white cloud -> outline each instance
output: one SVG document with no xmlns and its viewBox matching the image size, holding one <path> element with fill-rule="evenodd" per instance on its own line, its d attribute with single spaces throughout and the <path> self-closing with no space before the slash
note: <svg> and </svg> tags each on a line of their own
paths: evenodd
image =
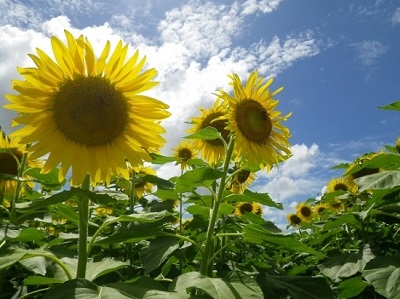
<svg viewBox="0 0 400 299">
<path fill-rule="evenodd" d="M 261 11 L 263 13 L 270 13 L 277 8 L 282 1 L 283 0 L 260 0 L 262 1 L 256 0 L 248 0 L 243 2 L 242 6 L 242 10 L 241 14 L 246 15 L 248 15 L 256 13 L 257 11 Z"/>
<path fill-rule="evenodd" d="M 358 58 L 364 66 L 370 66 L 376 63 L 382 55 L 383 56 L 388 50 L 388 49 L 383 43 L 379 41 L 369 40 L 359 42 L 351 44 L 355 48 L 356 52 L 357 50 Z"/>
<path fill-rule="evenodd" d="M 392 17 L 392 23 L 395 24 L 399 24 L 400 22 L 400 8 L 397 8 L 394 13 Z"/>
</svg>

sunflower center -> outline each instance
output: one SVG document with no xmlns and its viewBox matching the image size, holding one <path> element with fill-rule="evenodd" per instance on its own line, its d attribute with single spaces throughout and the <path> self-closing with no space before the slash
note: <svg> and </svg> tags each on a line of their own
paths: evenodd
<svg viewBox="0 0 400 299">
<path fill-rule="evenodd" d="M 13 156 L 11 154 L 2 152 L 4 153 L 0 153 L 0 173 L 3 173 L 16 176 L 18 173 L 18 167 L 17 162 Z M 18 151 L 13 151 L 13 153 L 20 162 L 22 158 L 22 153 Z"/>
<path fill-rule="evenodd" d="M 179 157 L 182 161 L 186 161 L 190 159 L 191 159 L 192 155 L 192 151 L 186 148 L 184 148 L 179 151 Z"/>
<path fill-rule="evenodd" d="M 343 191 L 347 191 L 348 189 L 348 188 L 345 184 L 339 183 L 335 185 L 334 188 L 335 191 L 339 191 L 339 190 Z"/>
<path fill-rule="evenodd" d="M 112 143 L 125 129 L 128 119 L 128 108 L 127 103 L 123 95 L 109 80 L 98 77 L 81 77 L 66 82 L 54 96 L 54 120 L 58 128 L 66 138 L 77 143 L 89 146 L 103 146 Z"/>
<path fill-rule="evenodd" d="M 246 181 L 249 177 L 250 175 L 250 171 L 244 170 L 240 170 L 237 175 L 237 181 L 242 184 L 246 182 Z"/>
<path fill-rule="evenodd" d="M 296 214 L 292 214 L 291 216 L 290 214 L 290 221 L 292 224 L 297 225 L 301 223 L 301 221 L 300 216 L 299 218 Z"/>
<path fill-rule="evenodd" d="M 247 212 L 251 213 L 253 209 L 253 205 L 250 203 L 245 203 L 241 204 L 239 208 L 240 212 L 240 213 L 244 215 L 246 211 Z"/>
<path fill-rule="evenodd" d="M 311 216 L 312 211 L 311 210 L 309 207 L 304 206 L 304 208 L 303 206 L 300 210 L 300 212 L 304 217 L 308 217 Z"/>
<path fill-rule="evenodd" d="M 226 120 L 214 120 L 217 118 L 224 115 L 224 113 L 222 112 L 217 112 L 211 114 L 206 117 L 202 123 L 201 128 L 202 129 L 203 129 L 209 126 L 214 127 L 221 135 L 223 139 L 227 142 L 229 141 L 229 133 L 231 132 L 225 129 L 226 125 Z M 219 139 L 215 139 L 213 140 L 204 140 L 209 144 L 215 146 L 223 146 L 223 142 Z"/>
<path fill-rule="evenodd" d="M 318 207 L 317 212 L 318 214 L 322 214 L 325 210 L 327 208 L 323 207 Z"/>
<path fill-rule="evenodd" d="M 261 144 L 265 144 L 272 131 L 272 123 L 270 118 L 265 108 L 257 101 L 251 99 L 247 99 L 239 103 L 236 110 L 236 121 L 239 129 L 244 136 L 249 140 L 255 143 Z"/>
</svg>

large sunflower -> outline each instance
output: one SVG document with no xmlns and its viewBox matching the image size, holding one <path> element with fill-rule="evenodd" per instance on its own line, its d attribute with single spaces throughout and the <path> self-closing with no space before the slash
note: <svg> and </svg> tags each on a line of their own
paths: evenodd
<svg viewBox="0 0 400 299">
<path fill-rule="evenodd" d="M 250 75 L 245 85 L 242 84 L 238 75 L 234 74 L 230 76 L 233 89 L 233 96 L 221 90 L 219 95 L 226 100 L 229 106 L 228 113 L 228 125 L 226 129 L 233 132 L 236 137 L 235 146 L 235 155 L 237 160 L 243 159 L 249 163 L 258 165 L 262 168 L 266 167 L 268 171 L 271 167 L 288 158 L 291 153 L 288 138 L 291 136 L 288 128 L 285 127 L 280 123 L 287 120 L 291 113 L 281 117 L 281 112 L 275 109 L 279 101 L 272 98 L 283 89 L 280 88 L 271 93 L 268 89 L 274 79 L 270 79 L 264 83 L 263 78 L 259 76 L 257 71 L 253 71 Z"/>
<path fill-rule="evenodd" d="M 196 158 L 198 152 L 195 147 L 193 141 L 182 141 L 173 149 L 174 155 L 177 161 L 178 162 L 176 163 L 181 165 L 181 170 L 184 170 L 189 168 L 188 162 L 191 158 L 192 159 Z"/>
<path fill-rule="evenodd" d="M 222 119 L 220 118 L 226 116 L 227 111 L 225 106 L 221 104 L 220 99 L 217 99 L 213 107 L 206 109 L 200 109 L 201 113 L 201 116 L 192 119 L 193 127 L 188 132 L 193 133 L 206 128 L 210 126 L 216 129 L 220 133 L 222 138 L 227 142 L 229 141 L 229 131 L 225 128 L 227 124 L 226 119 Z M 200 150 L 203 157 L 207 162 L 216 164 L 220 161 L 225 157 L 225 149 L 222 140 L 218 139 L 210 140 L 206 140 L 196 139 L 194 142 L 194 146 Z"/>
<path fill-rule="evenodd" d="M 349 192 L 354 194 L 358 192 L 358 187 L 354 182 L 352 178 L 348 177 L 338 177 L 340 178 L 335 178 L 331 179 L 328 183 L 326 192 L 328 193 L 332 192 L 339 191 Z"/>
<path fill-rule="evenodd" d="M 307 222 L 311 221 L 314 215 L 314 212 L 312 206 L 307 203 L 300 203 L 296 208 L 296 212 L 297 216 L 301 219 L 302 222 Z"/>
<path fill-rule="evenodd" d="M 95 54 L 89 40 L 80 35 L 77 39 L 70 32 L 65 31 L 67 41 L 66 45 L 56 37 L 50 37 L 55 61 L 38 48 L 37 55 L 29 55 L 37 66 L 30 68 L 18 68 L 19 73 L 24 77 L 25 81 L 13 80 L 13 88 L 20 94 L 14 95 L 6 95 L 7 99 L 13 103 L 4 106 L 21 114 L 13 123 L 25 125 L 11 135 L 21 138 L 21 143 L 33 145 L 29 148 L 32 158 L 38 158 L 50 154 L 43 168 L 44 173 L 60 165 L 60 180 L 65 177 L 68 170 L 72 168 L 72 185 L 79 185 L 88 172 L 91 176 L 93 184 L 103 181 L 109 183 L 111 172 L 129 179 L 129 174 L 126 166 L 125 158 L 135 165 L 141 164 L 144 160 L 151 161 L 148 151 L 157 151 L 166 141 L 159 135 L 165 131 L 158 122 L 171 114 L 166 111 L 168 105 L 153 98 L 139 94 L 159 84 L 151 80 L 158 74 L 154 68 L 141 73 L 146 58 L 139 59 L 138 50 L 126 61 L 129 47 L 120 41 L 110 55 L 110 42 L 107 42 L 99 58 L 95 58 Z"/>
</svg>

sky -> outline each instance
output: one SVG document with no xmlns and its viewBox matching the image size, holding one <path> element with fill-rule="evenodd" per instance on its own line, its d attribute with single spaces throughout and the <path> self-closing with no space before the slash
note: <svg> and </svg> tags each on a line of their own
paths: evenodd
<svg viewBox="0 0 400 299">
<path fill-rule="evenodd" d="M 17 66 L 25 67 L 34 65 L 27 54 L 36 52 L 37 47 L 51 54 L 49 37 L 55 35 L 64 40 L 64 28 L 70 31 L 76 36 L 82 34 L 88 37 L 98 55 L 108 39 L 115 45 L 120 39 L 148 58 L 146 67 L 158 69 L 159 86 L 147 93 L 170 105 L 171 117 L 164 121 L 167 143 L 161 154 L 171 155 L 171 150 L 187 133 L 189 119 L 200 115 L 199 107 L 208 108 L 214 103 L 216 89 L 228 90 L 228 75 L 236 72 L 243 80 L 256 68 L 264 78 L 275 77 L 271 89 L 284 88 L 276 97 L 280 102 L 277 109 L 284 114 L 293 113 L 285 124 L 291 131 L 292 157 L 270 173 L 260 172 L 250 190 L 268 193 L 274 200 L 283 204 L 284 211 L 265 207 L 264 218 L 275 222 L 281 229 L 286 227 L 285 215 L 293 211 L 298 203 L 321 194 L 328 181 L 342 173 L 330 168 L 342 162 L 350 162 L 363 153 L 381 150 L 385 144 L 393 145 L 400 134 L 400 119 L 398 113 L 376 108 L 400 99 L 400 2 L 396 0 L 339 0 L 331 1 L 309 0 L 186 1 L 170 0 L 80 0 L 0 0 L 0 125 L 6 133 L 12 132 L 11 119 L 16 115 L 2 107 L 7 102 L 3 94 L 13 93 L 10 80 L 21 79 L 16 70 Z M 179 174 L 179 168 L 169 163 L 157 169 L 157 175 L 166 179 Z"/>
</svg>

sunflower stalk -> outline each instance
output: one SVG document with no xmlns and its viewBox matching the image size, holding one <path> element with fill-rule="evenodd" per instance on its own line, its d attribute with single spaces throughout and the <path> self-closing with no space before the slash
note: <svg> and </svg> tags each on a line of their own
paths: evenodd
<svg viewBox="0 0 400 299">
<path fill-rule="evenodd" d="M 12 223 L 14 223 L 16 219 L 16 204 L 19 200 L 20 192 L 21 194 L 21 189 L 23 185 L 23 181 L 20 180 L 23 176 L 27 162 L 28 153 L 26 152 L 25 151 L 20 162 L 17 157 L 11 152 L 11 153 L 16 161 L 18 166 L 18 171 L 17 178 L 18 178 L 15 190 L 14 189 L 14 194 L 11 201 L 10 206 L 11 210 L 10 221 Z"/>
<path fill-rule="evenodd" d="M 211 265 L 213 264 L 213 253 L 214 243 L 215 225 L 217 220 L 219 209 L 222 199 L 223 191 L 225 190 L 226 180 L 231 158 L 233 152 L 234 146 L 234 138 L 231 137 L 228 145 L 226 151 L 226 155 L 223 167 L 223 173 L 220 182 L 218 191 L 217 196 L 210 211 L 210 220 L 209 220 L 205 243 L 204 247 L 204 251 L 200 265 L 200 273 L 207 276 L 210 276 Z"/>
<path fill-rule="evenodd" d="M 89 209 L 89 198 L 85 196 L 85 197 L 79 199 L 78 203 L 79 223 L 79 228 L 78 251 L 78 258 L 77 271 L 76 278 L 85 278 L 86 274 L 88 247 L 87 249 L 88 231 Z M 81 185 L 82 190 L 89 190 L 90 186 L 90 176 L 88 173 Z"/>
</svg>

